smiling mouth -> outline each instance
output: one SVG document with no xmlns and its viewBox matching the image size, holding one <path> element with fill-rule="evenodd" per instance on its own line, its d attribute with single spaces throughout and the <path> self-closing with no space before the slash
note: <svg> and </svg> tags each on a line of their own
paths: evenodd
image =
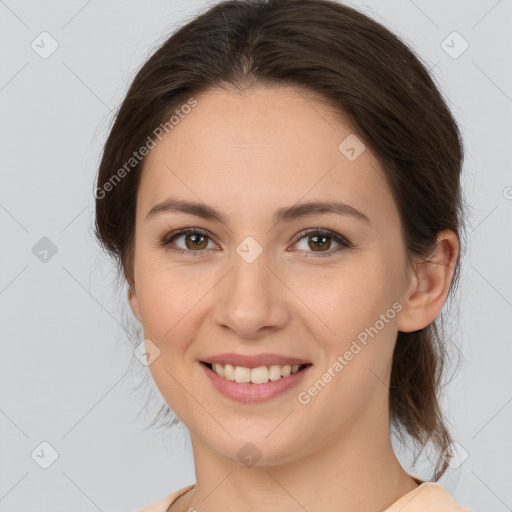
<svg viewBox="0 0 512 512">
<path fill-rule="evenodd" d="M 298 365 L 278 365 L 262 366 L 251 368 L 240 366 L 235 366 L 230 364 L 210 363 L 202 361 L 201 363 L 214 372 L 223 379 L 240 383 L 264 384 L 270 381 L 275 381 L 283 379 L 302 371 L 311 365 L 310 363 Z"/>
</svg>

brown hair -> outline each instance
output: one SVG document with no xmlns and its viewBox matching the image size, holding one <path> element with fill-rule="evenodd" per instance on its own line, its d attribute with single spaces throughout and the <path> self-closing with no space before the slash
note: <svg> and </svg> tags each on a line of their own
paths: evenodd
<svg viewBox="0 0 512 512">
<path fill-rule="evenodd" d="M 460 237 L 463 217 L 460 178 L 463 156 L 462 139 L 457 125 L 433 80 L 415 53 L 388 29 L 355 9 L 330 0 L 232 0 L 221 2 L 195 17 L 166 40 L 137 73 L 119 109 L 104 148 L 96 184 L 96 235 L 100 243 L 115 260 L 120 274 L 132 285 L 136 194 L 144 159 L 125 165 L 180 105 L 187 104 L 191 97 L 214 87 L 242 87 L 254 85 L 290 85 L 303 88 L 323 99 L 345 117 L 380 161 L 401 216 L 404 243 L 408 256 L 428 257 L 435 245 L 438 232 L 449 228 Z M 447 469 L 451 439 L 439 403 L 442 373 L 448 353 L 438 325 L 434 322 L 423 329 L 409 333 L 399 332 L 393 357 L 389 398 L 390 418 L 402 441 L 404 431 L 423 449 L 430 440 L 438 452 L 434 476 L 437 481 Z M 450 289 L 451 294 L 458 278 L 458 260 Z"/>
</svg>

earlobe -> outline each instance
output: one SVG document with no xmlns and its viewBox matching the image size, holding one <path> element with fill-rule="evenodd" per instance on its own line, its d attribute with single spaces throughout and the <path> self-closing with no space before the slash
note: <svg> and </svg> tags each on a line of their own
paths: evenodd
<svg viewBox="0 0 512 512">
<path fill-rule="evenodd" d="M 402 302 L 403 308 L 398 318 L 397 323 L 398 330 L 405 332 L 411 332 L 422 329 L 434 321 L 445 303 L 453 276 L 453 272 L 459 255 L 459 243 L 457 235 L 450 230 L 443 230 L 438 236 L 435 250 L 430 258 L 416 261 L 414 265 L 414 275 Z"/>
<path fill-rule="evenodd" d="M 128 301 L 132 312 L 141 324 L 142 323 L 142 319 L 139 306 L 138 299 L 135 292 L 130 285 L 127 292 L 128 296 Z"/>
</svg>

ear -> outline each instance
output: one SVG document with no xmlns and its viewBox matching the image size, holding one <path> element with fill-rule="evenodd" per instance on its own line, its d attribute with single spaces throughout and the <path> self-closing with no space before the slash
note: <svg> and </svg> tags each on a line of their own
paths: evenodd
<svg viewBox="0 0 512 512">
<path fill-rule="evenodd" d="M 136 293 L 132 287 L 131 288 L 131 284 L 128 289 L 128 300 L 131 310 L 134 315 L 139 321 L 141 323 L 142 323 L 142 319 L 140 311 L 140 309 Z"/>
<path fill-rule="evenodd" d="M 436 246 L 430 258 L 414 262 L 413 274 L 408 287 L 402 299 L 403 308 L 400 312 L 397 321 L 398 330 L 404 332 L 411 332 L 422 329 L 434 321 L 445 303 L 453 276 L 453 272 L 459 255 L 460 247 L 457 235 L 452 230 L 442 230 L 437 237 Z"/>
</svg>

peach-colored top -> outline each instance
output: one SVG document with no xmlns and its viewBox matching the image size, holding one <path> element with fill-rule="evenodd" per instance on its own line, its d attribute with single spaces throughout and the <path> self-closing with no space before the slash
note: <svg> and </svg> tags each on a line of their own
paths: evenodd
<svg viewBox="0 0 512 512">
<path fill-rule="evenodd" d="M 407 493 L 383 512 L 471 512 L 470 510 L 459 505 L 445 488 L 437 482 L 427 482 L 422 483 L 415 489 Z M 166 512 L 169 506 L 176 501 L 179 497 L 195 487 L 195 484 L 191 484 L 183 488 L 162 498 L 137 512 Z"/>
</svg>

